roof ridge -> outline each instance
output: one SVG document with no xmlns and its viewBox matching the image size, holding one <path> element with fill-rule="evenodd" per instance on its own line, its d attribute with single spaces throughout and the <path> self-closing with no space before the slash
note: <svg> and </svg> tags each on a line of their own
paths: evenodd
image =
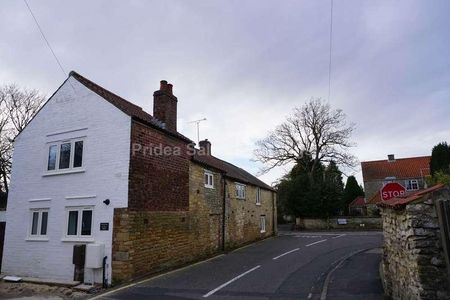
<svg viewBox="0 0 450 300">
<path fill-rule="evenodd" d="M 71 70 L 69 74 L 69 78 L 71 76 L 76 78 L 77 80 L 80 79 L 81 79 L 88 82 L 90 84 L 91 84 L 97 88 L 98 88 L 108 93 L 133 106 L 145 112 L 142 107 L 137 105 L 132 102 L 105 88 L 96 83 L 89 79 L 81 75 L 77 72 L 73 70 Z"/>
<path fill-rule="evenodd" d="M 199 155 L 197 150 L 191 159 L 201 164 L 204 164 L 213 168 L 220 170 L 224 172 L 225 176 L 247 183 L 267 189 L 274 190 L 274 188 L 267 184 L 263 181 L 258 178 L 254 175 L 244 169 L 229 162 L 212 155 Z"/>
<path fill-rule="evenodd" d="M 143 122 L 148 125 L 162 131 L 167 134 L 183 140 L 187 142 L 192 143 L 190 139 L 178 132 L 172 132 L 166 129 L 164 122 L 161 121 L 148 113 L 141 107 L 133 103 L 114 93 L 81 75 L 75 71 L 72 70 L 69 74 L 69 78 L 71 76 L 87 88 L 107 101 L 113 105 L 124 113 L 139 121 Z"/>
<path fill-rule="evenodd" d="M 429 158 L 432 156 L 430 155 L 422 155 L 424 156 L 407 157 L 400 158 L 396 158 L 390 163 L 400 160 L 418 159 L 420 158 Z M 365 161 L 361 161 L 361 164 L 365 163 L 382 162 L 389 162 L 389 160 L 387 159 L 383 159 L 381 160 L 377 160 Z"/>
</svg>

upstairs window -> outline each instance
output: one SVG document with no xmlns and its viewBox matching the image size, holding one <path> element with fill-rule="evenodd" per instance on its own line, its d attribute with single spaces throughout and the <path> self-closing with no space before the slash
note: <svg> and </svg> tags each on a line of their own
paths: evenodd
<svg viewBox="0 0 450 300">
<path fill-rule="evenodd" d="M 214 177 L 213 173 L 209 172 L 210 171 L 205 171 L 204 176 L 204 186 L 207 188 L 214 188 Z"/>
<path fill-rule="evenodd" d="M 47 171 L 53 172 L 54 171 L 61 171 L 74 169 L 79 168 L 83 166 L 83 140 L 70 140 L 61 142 L 49 144 L 48 149 L 47 167 Z"/>
<path fill-rule="evenodd" d="M 256 193 L 256 205 L 261 205 L 261 189 L 258 187 L 257 186 Z"/>
<path fill-rule="evenodd" d="M 238 183 L 235 184 L 236 192 L 236 198 L 241 199 L 245 199 L 246 195 L 246 186 L 242 184 Z"/>
<path fill-rule="evenodd" d="M 419 184 L 418 180 L 414 179 L 412 180 L 407 180 L 405 185 L 406 185 L 406 189 L 410 191 L 414 190 L 418 190 L 419 188 Z"/>
<path fill-rule="evenodd" d="M 43 237 L 47 236 L 48 213 L 48 209 L 32 209 L 31 214 L 30 237 Z"/>
</svg>

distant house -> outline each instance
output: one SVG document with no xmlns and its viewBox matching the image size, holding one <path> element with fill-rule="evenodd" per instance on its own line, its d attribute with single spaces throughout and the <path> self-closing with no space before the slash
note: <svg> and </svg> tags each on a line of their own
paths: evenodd
<svg viewBox="0 0 450 300">
<path fill-rule="evenodd" d="M 361 163 L 364 187 L 367 203 L 369 210 L 376 207 L 376 204 L 380 203 L 381 199 L 380 195 L 380 191 L 385 184 L 393 182 L 397 182 L 406 188 L 407 192 L 413 192 L 424 188 L 426 184 L 425 180 L 426 176 L 430 175 L 430 170 L 429 165 L 431 156 L 427 156 L 396 159 L 394 155 L 388 155 L 388 160 L 365 161 Z"/>
<path fill-rule="evenodd" d="M 3 259 L 2 272 L 10 275 L 101 283 L 105 274 L 108 283 L 126 280 L 171 268 L 210 256 L 225 249 L 268 237 L 276 233 L 276 191 L 244 170 L 212 155 L 209 140 L 202 141 L 200 148 L 195 148 L 192 141 L 177 131 L 177 98 L 173 94 L 171 84 L 161 80 L 160 89 L 153 93 L 153 117 L 138 106 L 118 96 L 75 72 L 71 72 L 69 76 L 15 140 L 10 190 L 6 215 L 8 221 Z"/>
<path fill-rule="evenodd" d="M 349 205 L 349 209 L 350 215 L 366 215 L 367 213 L 367 205 L 364 197 L 363 196 L 359 196 L 353 200 Z"/>
</svg>

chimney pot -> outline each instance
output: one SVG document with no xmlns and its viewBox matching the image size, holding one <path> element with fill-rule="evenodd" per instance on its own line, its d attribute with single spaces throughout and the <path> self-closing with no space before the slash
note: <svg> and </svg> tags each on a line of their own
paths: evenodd
<svg viewBox="0 0 450 300">
<path fill-rule="evenodd" d="M 167 84 L 167 92 L 171 95 L 173 95 L 173 85 L 171 84 Z"/>
<path fill-rule="evenodd" d="M 390 162 L 394 162 L 395 160 L 395 155 L 393 154 L 389 154 L 388 157 L 388 161 Z"/>
<path fill-rule="evenodd" d="M 160 83 L 160 91 L 166 91 L 167 89 L 167 84 L 168 84 L 166 80 L 161 80 Z"/>
<path fill-rule="evenodd" d="M 211 143 L 207 140 L 209 139 L 206 139 L 201 141 L 200 140 L 199 145 L 200 149 L 205 153 L 203 154 L 210 155 L 211 155 Z"/>
</svg>

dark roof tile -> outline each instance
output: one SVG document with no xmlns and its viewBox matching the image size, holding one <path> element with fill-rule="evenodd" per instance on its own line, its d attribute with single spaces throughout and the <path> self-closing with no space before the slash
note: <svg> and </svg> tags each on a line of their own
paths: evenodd
<svg viewBox="0 0 450 300">
<path fill-rule="evenodd" d="M 225 176 L 235 180 L 243 183 L 250 184 L 269 190 L 274 190 L 273 188 L 249 173 L 243 169 L 236 166 L 232 164 L 215 157 L 211 155 L 201 155 L 197 153 L 191 158 L 194 162 L 211 167 L 222 172 Z"/>
<path fill-rule="evenodd" d="M 165 124 L 149 114 L 150 113 L 145 112 L 141 107 L 136 105 L 113 93 L 97 84 L 74 71 L 72 71 L 68 74 L 74 78 L 86 87 L 106 100 L 126 114 L 133 118 L 145 123 L 172 136 L 179 138 L 187 142 L 191 143 L 192 141 L 188 138 L 181 134 L 177 132 L 172 132 L 166 129 L 165 128 Z"/>
</svg>

